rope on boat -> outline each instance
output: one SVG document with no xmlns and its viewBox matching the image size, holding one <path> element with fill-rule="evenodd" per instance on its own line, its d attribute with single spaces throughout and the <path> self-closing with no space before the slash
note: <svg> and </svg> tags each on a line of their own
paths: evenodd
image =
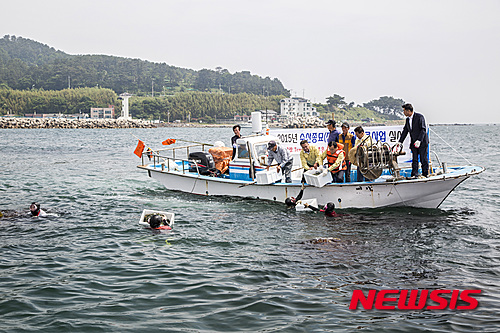
<svg viewBox="0 0 500 333">
<path fill-rule="evenodd" d="M 452 146 L 442 138 L 430 127 L 428 128 L 439 138 L 450 147 L 454 151 L 466 161 L 470 164 L 468 165 L 473 165 L 472 163 Z"/>
<path fill-rule="evenodd" d="M 397 184 L 393 183 L 393 190 L 394 188 L 396 192 L 400 199 L 406 207 L 407 206 L 408 206 L 404 199 L 401 196 L 398 191 L 396 187 L 396 185 Z"/>
</svg>

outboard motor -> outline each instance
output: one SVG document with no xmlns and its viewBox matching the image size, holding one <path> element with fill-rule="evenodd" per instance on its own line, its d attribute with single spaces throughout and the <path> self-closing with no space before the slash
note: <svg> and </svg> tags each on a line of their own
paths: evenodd
<svg viewBox="0 0 500 333">
<path fill-rule="evenodd" d="M 189 172 L 206 172 L 207 170 L 215 167 L 215 163 L 214 162 L 213 157 L 210 153 L 206 152 L 194 152 L 190 153 L 188 158 L 190 162 L 189 165 Z"/>
</svg>

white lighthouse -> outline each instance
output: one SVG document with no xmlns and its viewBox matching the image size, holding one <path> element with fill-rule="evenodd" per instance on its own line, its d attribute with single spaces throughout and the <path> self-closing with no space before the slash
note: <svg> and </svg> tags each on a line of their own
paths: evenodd
<svg viewBox="0 0 500 333">
<path fill-rule="evenodd" d="M 129 104 L 128 100 L 132 95 L 128 93 L 122 93 L 122 94 L 118 96 L 122 99 L 122 107 L 121 116 L 118 118 L 128 120 L 132 119 L 131 115 L 130 117 L 129 114 Z"/>
</svg>

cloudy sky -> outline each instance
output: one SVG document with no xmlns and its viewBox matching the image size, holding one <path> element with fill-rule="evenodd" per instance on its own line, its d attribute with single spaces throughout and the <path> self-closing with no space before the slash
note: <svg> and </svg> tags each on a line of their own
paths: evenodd
<svg viewBox="0 0 500 333">
<path fill-rule="evenodd" d="M 422 112 L 430 123 L 500 123 L 500 106 L 496 99 L 500 94 L 500 0 L 275 0 L 183 0 L 141 1 L 117 0 L 63 1 L 55 0 L 33 1 L 20 0 L 3 2 L 0 24 L 0 33 L 30 38 L 71 54 L 103 54 L 143 59 L 193 69 L 223 67 L 232 72 L 247 70 L 259 75 L 279 78 L 292 94 L 323 103 L 328 96 L 338 94 L 345 97 L 346 101 L 361 104 L 383 96 L 392 96 L 412 103 L 417 111 Z"/>
</svg>

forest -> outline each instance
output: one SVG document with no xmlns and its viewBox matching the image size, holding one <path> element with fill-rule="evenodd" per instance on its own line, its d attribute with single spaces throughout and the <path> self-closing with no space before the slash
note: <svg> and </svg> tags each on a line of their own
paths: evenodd
<svg viewBox="0 0 500 333">
<path fill-rule="evenodd" d="M 229 119 L 238 114 L 249 114 L 253 111 L 264 109 L 280 111 L 280 100 L 291 95 L 278 78 L 262 77 L 243 71 L 231 74 L 227 69 L 222 68 L 195 70 L 171 66 L 164 63 L 155 63 L 144 60 L 102 55 L 71 55 L 44 44 L 25 38 L 6 35 L 0 40 L 0 115 L 10 114 L 22 116 L 29 113 L 53 113 L 70 114 L 89 113 L 91 107 L 102 107 L 115 106 L 116 114 L 120 115 L 121 105 L 118 95 L 124 92 L 130 93 L 134 96 L 130 99 L 130 113 L 134 118 L 151 119 L 214 122 L 218 119 Z M 326 98 L 326 104 L 319 103 L 314 105 L 323 117 L 329 117 L 333 111 L 338 118 L 358 120 L 365 118 L 390 119 L 400 119 L 403 100 L 389 96 L 384 96 L 359 106 L 352 102 L 346 102 L 344 97 L 336 94 Z"/>
<path fill-rule="evenodd" d="M 181 120 L 201 121 L 208 123 L 212 123 L 219 119 L 231 119 L 236 114 L 248 114 L 253 111 L 262 109 L 279 110 L 279 101 L 285 96 L 265 96 L 244 93 L 234 94 L 218 94 L 206 92 L 180 92 L 174 95 L 153 97 L 147 96 L 133 96 L 129 101 L 129 110 L 132 117 L 141 119 L 170 121 Z M 110 89 L 102 88 L 81 88 L 57 90 L 16 90 L 0 88 L 0 114 L 24 115 L 24 113 L 36 113 L 89 114 L 91 107 L 106 107 L 113 105 L 118 116 L 121 110 L 121 101 L 116 93 Z"/>
<path fill-rule="evenodd" d="M 144 60 L 102 55 L 70 55 L 41 43 L 25 38 L 6 35 L 0 41 L 0 84 L 15 90 L 41 89 L 46 90 L 61 90 L 67 88 L 97 87 L 110 89 L 119 94 L 126 92 L 139 96 L 148 95 L 153 96 L 172 94 L 179 92 L 198 91 L 205 92 L 216 91 L 234 94 L 243 93 L 259 95 L 280 95 L 289 96 L 289 92 L 278 79 L 253 75 L 248 71 L 243 71 L 232 74 L 226 69 L 219 67 L 214 70 L 204 69 L 199 71 L 171 66 L 164 63 L 155 63 Z"/>
</svg>

